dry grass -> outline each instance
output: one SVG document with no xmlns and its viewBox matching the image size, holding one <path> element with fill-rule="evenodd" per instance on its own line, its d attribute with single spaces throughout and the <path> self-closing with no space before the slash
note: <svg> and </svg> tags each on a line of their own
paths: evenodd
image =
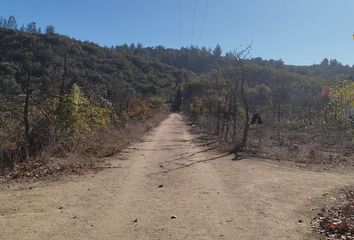
<svg viewBox="0 0 354 240">
<path fill-rule="evenodd" d="M 100 170 L 105 164 L 105 159 L 118 153 L 130 143 L 138 141 L 146 132 L 155 127 L 164 119 L 166 118 L 166 114 L 160 114 L 144 122 L 138 121 L 131 121 L 122 126 L 111 126 L 96 132 L 87 133 L 76 136 L 65 142 L 58 142 L 56 146 L 52 146 L 35 158 L 33 158 L 26 162 L 15 164 L 14 169 L 2 169 L 0 176 L 0 182 L 6 182 L 15 179 L 22 181 L 31 181 L 47 177 L 52 177 L 57 178 L 66 174 L 82 174 L 91 170 Z"/>
<path fill-rule="evenodd" d="M 316 165 L 330 167 L 354 167 L 354 162 L 353 158 L 354 152 L 354 145 L 352 141 L 352 129 L 342 129 L 318 127 L 301 127 L 287 124 L 271 123 L 261 125 L 253 126 L 249 129 L 249 133 L 247 146 L 245 150 L 245 154 L 267 159 L 282 160 L 290 161 L 298 164 L 307 165 Z M 232 132 L 226 140 L 222 135 L 216 136 L 215 131 L 216 127 L 214 118 L 201 117 L 198 121 L 193 123 L 193 131 L 200 134 L 208 134 L 207 142 L 214 144 L 215 142 L 221 151 L 227 151 L 232 148 L 235 143 L 243 133 L 238 129 L 234 139 L 232 139 Z M 206 139 L 204 138 L 201 144 L 206 144 Z"/>
</svg>

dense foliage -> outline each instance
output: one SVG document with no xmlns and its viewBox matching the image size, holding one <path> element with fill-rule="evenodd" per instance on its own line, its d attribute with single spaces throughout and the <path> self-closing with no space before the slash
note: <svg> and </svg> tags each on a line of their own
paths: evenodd
<svg viewBox="0 0 354 240">
<path fill-rule="evenodd" d="M 216 119 L 216 132 L 226 132 L 226 135 L 236 135 L 238 124 L 249 113 L 260 112 L 268 122 L 285 120 L 310 125 L 317 119 L 345 121 L 352 96 L 352 85 L 354 77 L 354 67 L 344 66 L 334 59 L 324 59 L 321 63 L 310 66 L 287 66 L 280 60 L 264 60 L 260 58 L 241 58 L 235 51 L 223 54 L 219 44 L 213 49 L 193 47 L 177 49 L 169 49 L 162 46 L 152 47 L 144 47 L 140 44 L 103 47 L 87 41 L 83 42 L 56 33 L 54 27 L 50 25 L 43 31 L 33 22 L 19 27 L 13 16 L 7 19 L 0 17 L 0 135 L 1 151 L 9 149 L 9 144 L 16 144 L 20 159 L 27 158 L 38 151 L 51 141 L 55 141 L 63 135 L 104 127 L 110 122 L 114 124 L 124 124 L 131 119 L 143 121 L 162 111 L 167 111 L 169 107 L 176 111 L 183 110 L 190 113 L 196 119 L 200 116 L 208 116 Z M 333 90 L 333 94 L 320 94 L 326 86 Z M 338 79 L 348 80 L 340 86 Z M 227 133 L 233 127 L 233 134 Z"/>
</svg>

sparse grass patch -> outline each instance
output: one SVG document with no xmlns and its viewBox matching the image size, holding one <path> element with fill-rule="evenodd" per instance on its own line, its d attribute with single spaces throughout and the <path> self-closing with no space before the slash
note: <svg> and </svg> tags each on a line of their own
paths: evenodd
<svg viewBox="0 0 354 240">
<path fill-rule="evenodd" d="M 110 157 L 114 155 L 118 152 L 118 150 L 112 147 L 107 147 L 109 148 L 103 148 L 101 152 L 98 155 L 99 159 L 100 158 Z"/>
</svg>

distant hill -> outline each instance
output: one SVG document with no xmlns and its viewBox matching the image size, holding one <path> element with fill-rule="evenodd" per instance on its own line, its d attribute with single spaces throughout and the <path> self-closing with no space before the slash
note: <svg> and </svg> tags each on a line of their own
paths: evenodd
<svg viewBox="0 0 354 240">
<path fill-rule="evenodd" d="M 169 96 L 171 92 L 177 85 L 183 73 L 180 69 L 143 55 L 132 54 L 128 52 L 125 53 L 116 49 L 101 47 L 94 43 L 77 41 L 68 37 L 55 34 L 46 34 L 30 33 L 4 29 L 0 29 L 0 52 L 1 60 L 8 63 L 12 63 L 19 67 L 25 63 L 24 52 L 30 52 L 33 64 L 36 65 L 38 70 L 36 74 L 39 80 L 44 84 L 54 85 L 59 83 L 59 77 L 58 73 L 63 66 L 65 59 L 67 63 L 68 79 L 65 86 L 68 90 L 73 83 L 77 83 L 86 91 L 95 93 L 107 98 L 111 97 L 115 87 L 117 87 L 124 92 L 147 97 L 154 95 Z M 10 91 L 11 87 L 21 83 L 21 75 L 15 74 L 15 79 L 16 83 L 10 83 L 6 77 L 0 77 L 0 91 Z M 12 89 L 14 91 L 21 91 L 20 87 Z"/>
<path fill-rule="evenodd" d="M 48 26 L 44 33 L 33 23 L 18 28 L 15 19 L 8 19 L 0 18 L 0 51 L 1 61 L 21 66 L 24 62 L 24 52 L 29 51 L 37 68 L 37 77 L 42 86 L 51 86 L 59 84 L 58 73 L 66 60 L 68 74 L 65 88 L 69 89 L 73 83 L 77 83 L 86 91 L 110 99 L 118 90 L 127 94 L 137 95 L 148 98 L 152 96 L 162 96 L 167 100 L 172 98 L 179 84 L 185 79 L 190 79 L 194 76 L 206 74 L 216 69 L 228 67 L 228 60 L 232 53 L 222 54 L 222 48 L 218 45 L 213 49 L 193 47 L 177 49 L 169 49 L 162 46 L 144 48 L 141 44 L 122 45 L 109 48 L 100 46 L 94 43 L 78 41 L 69 37 L 55 33 L 54 26 Z M 321 64 L 309 66 L 296 66 L 286 65 L 280 60 L 264 60 L 260 58 L 254 58 L 246 61 L 246 67 L 249 85 L 254 86 L 262 84 L 275 88 L 285 84 L 297 88 L 316 88 L 319 92 L 322 86 L 335 80 L 337 76 L 342 75 L 348 79 L 354 79 L 354 67 L 344 66 L 334 59 L 330 60 L 324 59 Z M 0 68 L 0 92 L 21 92 L 21 74 L 14 74 L 13 78 L 8 77 L 6 70 Z"/>
</svg>

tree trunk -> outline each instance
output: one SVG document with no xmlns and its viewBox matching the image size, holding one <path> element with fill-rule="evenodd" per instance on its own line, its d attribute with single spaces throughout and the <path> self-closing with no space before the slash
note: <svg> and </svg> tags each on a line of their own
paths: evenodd
<svg viewBox="0 0 354 240">
<path fill-rule="evenodd" d="M 246 96 L 244 87 L 245 83 L 245 75 L 243 67 L 243 64 L 241 59 L 239 59 L 240 63 L 241 73 L 241 82 L 240 87 L 241 93 L 241 97 L 244 107 L 245 115 L 244 122 L 243 135 L 240 143 L 236 144 L 236 145 L 231 152 L 232 153 L 237 154 L 237 153 L 245 148 L 247 141 L 249 126 L 249 108 L 247 98 Z"/>
<path fill-rule="evenodd" d="M 31 75 L 28 71 L 27 76 L 27 80 L 26 93 L 24 106 L 23 113 L 24 134 L 24 142 L 25 160 L 27 160 L 29 159 L 30 151 L 29 153 L 30 147 L 30 133 L 29 114 L 30 101 L 31 89 L 30 91 L 31 85 Z"/>
<path fill-rule="evenodd" d="M 221 103 L 222 102 L 218 101 L 217 114 L 217 123 L 216 130 L 216 134 L 219 135 L 220 127 L 220 115 L 221 107 Z"/>
<path fill-rule="evenodd" d="M 237 81 L 237 68 L 234 74 L 234 90 L 233 105 L 234 103 L 233 110 L 233 132 L 232 137 L 234 140 L 236 135 L 237 129 L 237 114 L 238 110 L 237 99 L 238 86 Z"/>
<path fill-rule="evenodd" d="M 225 133 L 224 137 L 225 141 L 228 141 L 230 127 L 229 127 L 231 116 L 231 107 L 232 99 L 230 96 L 228 111 L 226 117 L 226 122 Z"/>
<path fill-rule="evenodd" d="M 244 126 L 244 128 L 242 140 L 242 147 L 243 149 L 246 145 L 248 135 L 249 125 L 249 108 L 247 98 L 245 94 L 244 86 L 245 82 L 245 76 L 242 60 L 241 62 L 241 69 L 242 73 L 241 86 L 241 97 L 243 101 L 245 113 Z"/>
<path fill-rule="evenodd" d="M 65 89 L 65 85 L 67 74 L 67 55 L 65 51 L 63 67 L 63 71 L 60 88 L 59 97 L 59 101 L 57 111 L 59 123 L 59 126 L 63 127 L 67 127 L 65 125 L 65 118 L 66 120 L 65 112 L 64 99 Z M 58 129 L 58 131 L 63 131 L 60 129 Z"/>
</svg>

